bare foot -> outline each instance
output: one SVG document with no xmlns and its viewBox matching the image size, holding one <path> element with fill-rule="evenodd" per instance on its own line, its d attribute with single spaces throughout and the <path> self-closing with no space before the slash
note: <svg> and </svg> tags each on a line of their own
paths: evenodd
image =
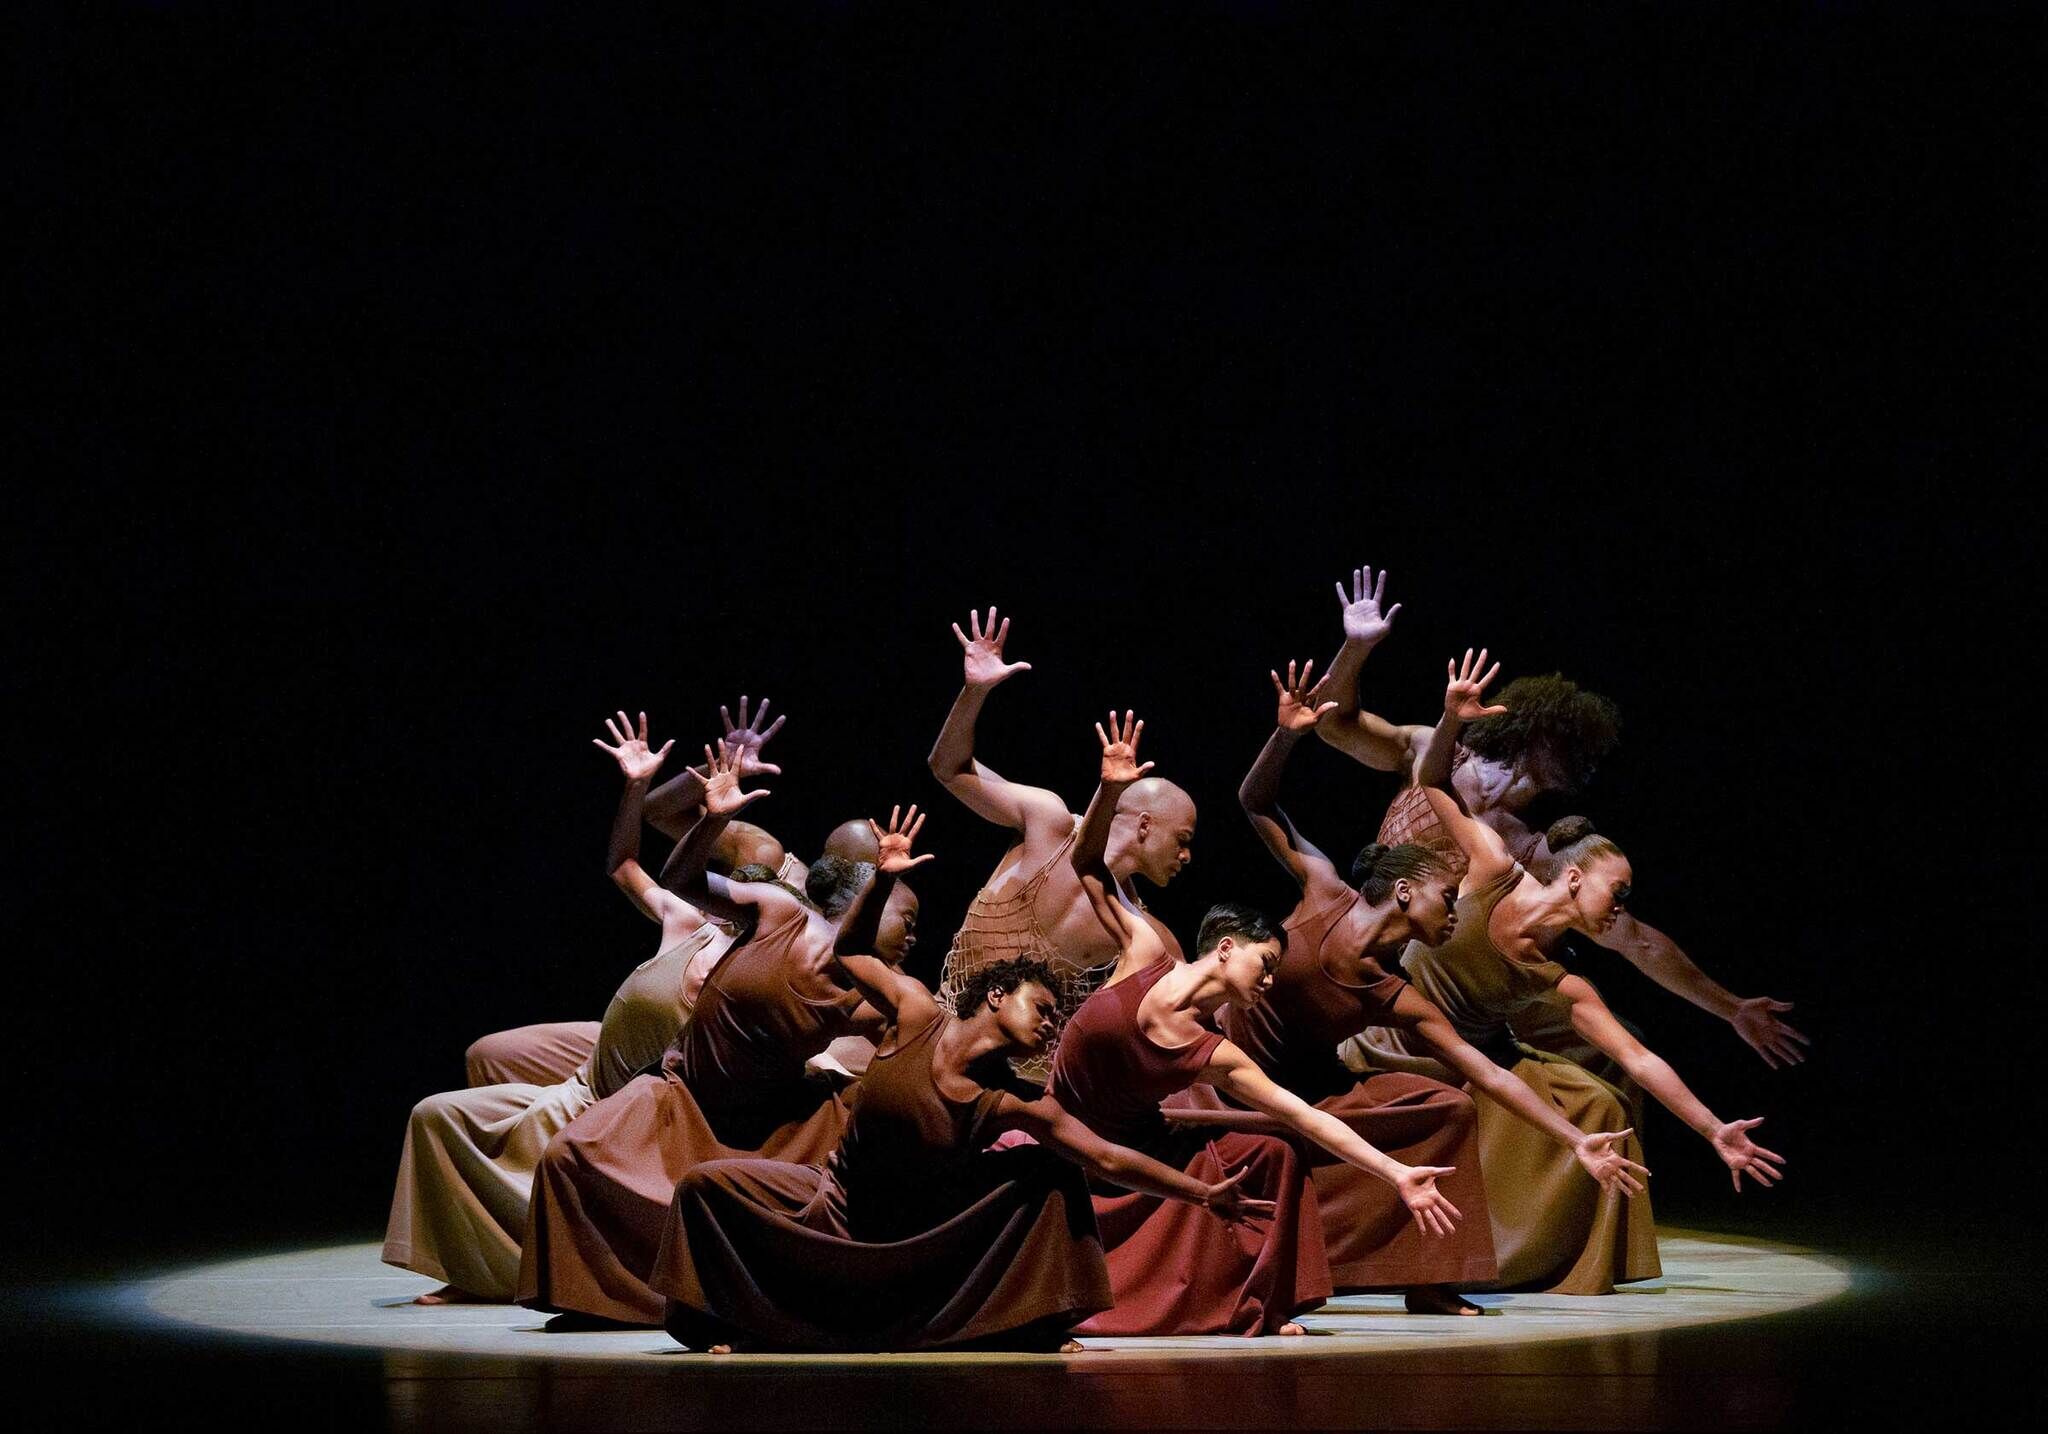
<svg viewBox="0 0 2048 1434">
<path fill-rule="evenodd" d="M 1463 1298 L 1447 1286 L 1422 1286 L 1409 1289 L 1406 1293 L 1404 1303 L 1408 1312 L 1414 1314 L 1473 1316 L 1483 1314 L 1483 1308 Z"/>
<path fill-rule="evenodd" d="M 423 1306 L 493 1303 L 499 1302 L 452 1285 L 445 1285 L 435 1290 L 418 1296 L 412 1303 Z"/>
<path fill-rule="evenodd" d="M 1281 1336 L 1305 1336 L 1307 1332 L 1305 1328 L 1298 1323 L 1290 1321 L 1279 1328 L 1275 1333 Z"/>
<path fill-rule="evenodd" d="M 719 1343 L 710 1347 L 706 1352 L 713 1355 L 729 1355 L 734 1352 L 734 1348 L 731 1344 Z"/>
<path fill-rule="evenodd" d="M 1059 1346 L 1057 1352 L 1063 1354 L 1076 1354 L 1084 1352 L 1084 1346 L 1076 1340 L 1068 1339 Z"/>
</svg>

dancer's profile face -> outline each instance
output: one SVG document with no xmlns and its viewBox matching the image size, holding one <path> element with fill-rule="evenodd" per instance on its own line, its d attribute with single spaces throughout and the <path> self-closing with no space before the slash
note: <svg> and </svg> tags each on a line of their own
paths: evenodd
<svg viewBox="0 0 2048 1434">
<path fill-rule="evenodd" d="M 1218 970 L 1229 992 L 1228 1003 L 1241 1007 L 1257 1005 L 1271 989 L 1282 952 L 1280 944 L 1274 940 L 1245 944 L 1233 936 L 1226 936 L 1217 944 Z"/>
<path fill-rule="evenodd" d="M 1610 930 L 1625 912 L 1632 893 L 1632 868 L 1625 857 L 1604 853 L 1595 857 L 1584 867 L 1567 867 L 1563 878 L 1572 891 L 1577 918 L 1575 924 L 1589 933 L 1596 934 Z"/>
<path fill-rule="evenodd" d="M 900 966 L 916 944 L 916 927 L 920 909 L 918 898 L 908 887 L 899 883 L 892 890 L 877 931 L 875 955 L 892 966 Z"/>
<path fill-rule="evenodd" d="M 1196 815 L 1192 802 L 1176 796 L 1161 801 L 1156 809 L 1148 812 L 1134 845 L 1139 872 L 1154 885 L 1165 886 L 1175 878 L 1191 859 L 1191 846 L 1195 831 Z"/>
<path fill-rule="evenodd" d="M 1007 992 L 991 992 L 998 1026 L 1005 1040 L 1012 1048 L 1025 1053 L 1035 1053 L 1050 1043 L 1057 1031 L 1057 999 L 1053 992 L 1035 981 L 1028 981 Z"/>
<path fill-rule="evenodd" d="M 1445 871 L 1430 871 L 1414 878 L 1404 878 L 1396 884 L 1397 895 L 1406 893 L 1406 912 L 1417 939 L 1427 946 L 1437 946 L 1448 940 L 1455 931 L 1457 923 L 1456 906 L 1457 879 Z"/>
</svg>

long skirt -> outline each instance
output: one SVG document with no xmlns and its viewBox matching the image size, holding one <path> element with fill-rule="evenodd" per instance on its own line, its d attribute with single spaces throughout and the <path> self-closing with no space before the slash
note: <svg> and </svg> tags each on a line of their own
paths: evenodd
<svg viewBox="0 0 2048 1434">
<path fill-rule="evenodd" d="M 1519 1044 L 1578 1066 L 1612 1087 L 1623 1099 L 1629 1110 L 1628 1125 L 1638 1125 L 1641 1116 L 1643 1091 L 1613 1059 L 1586 1040 L 1571 1022 L 1571 1002 L 1552 992 L 1519 1011 L 1508 1021 L 1513 1035 Z M 1641 1033 L 1633 1023 L 1623 1019 L 1620 1024 L 1640 1038 Z"/>
<path fill-rule="evenodd" d="M 551 1138 L 593 1104 L 593 1094 L 579 1078 L 551 1085 L 509 1083 L 435 1095 L 420 1102 L 411 1114 L 388 1221 L 382 1259 L 487 1299 L 510 1300 L 515 1292 L 534 1172 Z"/>
<path fill-rule="evenodd" d="M 597 1020 L 530 1025 L 494 1033 L 476 1040 L 466 1051 L 467 1084 L 472 1087 L 517 1083 L 551 1085 L 574 1077 L 595 1048 L 601 1025 Z"/>
<path fill-rule="evenodd" d="M 1443 1082 L 1412 1074 L 1372 1074 L 1315 1103 L 1370 1143 L 1405 1164 L 1455 1167 L 1455 1174 L 1438 1180 L 1438 1188 L 1462 1213 L 1456 1231 L 1446 1238 L 1422 1231 L 1392 1185 L 1343 1162 L 1314 1144 L 1296 1141 L 1307 1161 L 1317 1197 L 1333 1285 L 1338 1292 L 1423 1286 L 1488 1284 L 1497 1277 L 1487 1186 L 1482 1174 L 1475 1103 L 1465 1092 Z M 1198 1085 L 1166 1102 L 1167 1115 L 1176 1123 L 1285 1136 L 1288 1128 L 1267 1115 L 1230 1106 L 1208 1085 Z"/>
<path fill-rule="evenodd" d="M 655 1326 L 663 1321 L 664 1298 L 648 1285 L 676 1186 L 693 1167 L 711 1160 L 756 1157 L 807 1163 L 825 1158 L 845 1127 L 848 1106 L 821 1081 L 776 1092 L 775 1107 L 721 1118 L 723 1140 L 688 1087 L 671 1074 L 637 1076 L 624 1089 L 592 1106 L 551 1141 L 539 1165 L 519 1272 L 517 1302 L 537 1309 L 578 1312 L 624 1323 Z"/>
<path fill-rule="evenodd" d="M 1249 1164 L 1250 1173 L 1236 1186 L 1245 1196 L 1277 1202 L 1274 1215 L 1233 1226 L 1192 1205 L 1094 1183 L 1093 1207 L 1115 1294 L 1115 1307 L 1081 1325 L 1080 1333 L 1093 1335 L 1266 1334 L 1328 1299 L 1332 1289 L 1317 1198 L 1303 1159 L 1290 1143 L 1267 1136 L 1177 1128 L 1145 1148 L 1146 1153 L 1202 1182 L 1215 1183 Z"/>
<path fill-rule="evenodd" d="M 678 1341 L 699 1350 L 724 1341 L 751 1349 L 890 1350 L 979 1347 L 1053 1348 L 1077 1322 L 1112 1303 L 1112 1286 L 1094 1226 L 1086 1183 L 1077 1167 L 1038 1147 L 981 1152 L 959 1173 L 933 1181 L 936 1189 L 908 1188 L 883 1195 L 887 1226 L 863 1230 L 833 1169 L 760 1160 L 720 1160 L 696 1166 L 680 1183 L 651 1282 L 671 1297 L 665 1325 Z"/>
</svg>

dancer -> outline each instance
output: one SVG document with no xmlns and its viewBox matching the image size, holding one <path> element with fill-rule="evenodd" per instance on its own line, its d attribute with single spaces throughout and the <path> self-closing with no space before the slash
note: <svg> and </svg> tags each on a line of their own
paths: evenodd
<svg viewBox="0 0 2048 1434">
<path fill-rule="evenodd" d="M 1555 822 L 1546 836 L 1560 869 L 1545 883 L 1516 861 L 1497 832 L 1468 813 L 1453 783 L 1451 753 L 1466 709 L 1454 694 L 1477 670 L 1468 651 L 1465 669 L 1450 663 L 1451 688 L 1438 734 L 1454 740 L 1433 743 L 1420 772 L 1434 814 L 1468 856 L 1453 933 L 1437 948 L 1411 942 L 1402 962 L 1408 978 L 1469 1043 L 1491 1053 L 1581 1131 L 1605 1131 L 1622 1123 L 1625 1106 L 1620 1092 L 1582 1067 L 1543 1052 L 1524 1052 L 1508 1038 L 1512 1017 L 1551 991 L 1567 1003 L 1575 1030 L 1711 1144 L 1739 1192 L 1744 1175 L 1767 1187 L 1781 1177 L 1783 1157 L 1754 1143 L 1749 1134 L 1762 1118 L 1722 1121 L 1691 1092 L 1670 1065 L 1622 1027 L 1587 980 L 1571 974 L 1544 954 L 1564 932 L 1600 933 L 1617 920 L 1629 895 L 1633 869 L 1619 849 L 1579 817 Z M 1538 1140 L 1491 1101 L 1479 1103 L 1480 1148 L 1501 1284 L 1572 1294 L 1609 1294 L 1616 1283 L 1659 1274 L 1650 1201 L 1591 1189 L 1556 1147 Z M 1367 1031 L 1366 1045 L 1429 1058 L 1401 1030 Z"/>
<path fill-rule="evenodd" d="M 1075 842 L 1074 862 L 1099 920 L 1118 938 L 1120 975 L 1084 1002 L 1059 1043 L 1049 1093 L 1100 1137 L 1139 1149 L 1201 1181 L 1244 1164 L 1247 1193 L 1275 1202 L 1275 1217 L 1261 1239 L 1207 1225 L 1183 1207 L 1103 1181 L 1096 1184 L 1095 1210 L 1116 1294 L 1116 1306 L 1081 1328 L 1094 1334 L 1300 1334 L 1292 1316 L 1321 1303 L 1331 1292 L 1320 1217 L 1303 1158 L 1289 1141 L 1265 1135 L 1174 1127 L 1161 1112 L 1159 1103 L 1197 1083 L 1219 1086 L 1237 1100 L 1274 1118 L 1288 1132 L 1393 1185 L 1419 1228 L 1432 1236 L 1451 1236 L 1461 1212 L 1435 1185 L 1451 1167 L 1411 1166 L 1386 1156 L 1341 1121 L 1274 1084 L 1253 1060 L 1212 1026 L 1223 1006 L 1255 1006 L 1269 989 L 1287 937 L 1261 913 L 1233 904 L 1212 908 L 1201 924 L 1194 961 L 1184 964 L 1162 945 L 1149 922 L 1125 905 L 1103 859 L 1110 818 L 1122 792 L 1151 768 L 1135 760 L 1144 724 L 1110 714 L 1110 729 L 1096 728 L 1102 746 L 1101 781 Z"/>
<path fill-rule="evenodd" d="M 671 746 L 650 751 L 644 712 L 636 732 L 622 711 L 605 723 L 616 746 L 597 742 L 617 763 L 625 780 L 609 846 L 607 868 L 614 882 L 662 928 L 656 954 L 633 971 L 615 993 L 591 1049 L 568 1077 L 550 1082 L 505 1082 L 432 1096 L 415 1106 L 408 1125 L 382 1253 L 386 1262 L 445 1281 L 444 1288 L 420 1297 L 419 1304 L 509 1300 L 515 1291 L 534 1170 L 551 1137 L 598 1100 L 614 1093 L 663 1054 L 681 1029 L 693 991 L 687 987 L 734 942 L 735 928 L 706 920 L 698 909 L 659 887 L 637 861 L 643 795 Z"/>
<path fill-rule="evenodd" d="M 1453 778 L 1460 799 L 1476 819 L 1490 826 L 1524 867 L 1546 874 L 1555 868 L 1555 854 L 1522 816 L 1544 794 L 1568 794 L 1584 784 L 1618 740 L 1618 715 L 1610 701 L 1553 674 L 1515 679 L 1497 695 L 1499 710 L 1475 722 L 1454 743 Z M 1408 774 L 1410 782 L 1389 806 L 1377 839 L 1387 845 L 1413 841 L 1443 855 L 1462 876 L 1466 857 L 1438 822 L 1415 774 L 1434 736 L 1430 726 L 1395 724 L 1359 707 L 1357 681 L 1364 660 L 1387 633 L 1401 605 L 1383 608 L 1386 574 L 1354 569 L 1350 593 L 1337 584 L 1345 640 L 1326 674 L 1337 705 L 1318 722 L 1318 737 L 1371 768 Z M 1781 1018 L 1793 1003 L 1762 996 L 1736 997 L 1701 970 L 1669 936 L 1626 912 L 1604 931 L 1586 933 L 1599 944 L 1619 953 L 1662 986 L 1725 1021 L 1770 1067 L 1804 1061 L 1807 1038 Z M 1562 1001 L 1543 997 L 1516 1017 L 1516 1037 L 1625 1084 L 1625 1078 L 1577 1034 Z"/>
<path fill-rule="evenodd" d="M 480 1037 L 466 1052 L 467 1081 L 471 1087 L 511 1083 L 554 1084 L 573 1077 L 595 1048 L 600 1028 L 598 1020 L 531 1024 Z M 800 889 L 806 866 L 769 833 L 746 822 L 733 821 L 722 835 L 714 854 L 718 866 L 728 873 L 751 863 L 766 866 Z M 648 792 L 643 805 L 643 820 L 671 840 L 679 840 L 695 818 L 702 801 L 703 774 L 687 766 L 677 776 Z M 786 714 L 766 724 L 769 698 L 749 717 L 749 698 L 743 694 L 739 700 L 740 723 L 736 726 L 727 707 L 719 707 L 726 745 L 739 756 L 741 777 L 779 774 L 779 767 L 760 760 L 761 747 L 782 728 Z M 708 964 L 701 961 L 690 973 L 685 1005 L 692 1004 Z M 827 854 L 849 855 L 827 844 Z M 858 834 L 863 841 L 871 841 L 863 825 Z"/>
<path fill-rule="evenodd" d="M 1256 1005 L 1223 1007 L 1220 1029 L 1272 1079 L 1405 1163 L 1455 1167 L 1439 1184 L 1467 1215 L 1454 1238 L 1422 1239 L 1388 1186 L 1347 1165 L 1310 1156 L 1334 1286 L 1339 1291 L 1406 1287 L 1406 1308 L 1416 1313 L 1480 1313 L 1450 1287 L 1491 1283 L 1496 1273 L 1472 1097 L 1444 1082 L 1408 1072 L 1354 1075 L 1337 1058 L 1337 1045 L 1371 1026 L 1398 1027 L 1418 1037 L 1470 1084 L 1570 1150 L 1593 1180 L 1639 1194 L 1645 1170 L 1616 1149 L 1633 1132 L 1585 1133 L 1571 1125 L 1529 1088 L 1461 1039 L 1442 1014 L 1379 962 L 1396 959 L 1411 938 L 1435 946 L 1453 930 L 1456 879 L 1443 862 L 1419 846 L 1367 846 L 1354 863 L 1349 884 L 1278 805 L 1279 783 L 1291 753 L 1331 703 L 1318 701 L 1324 684 L 1308 685 L 1313 662 L 1299 671 L 1290 661 L 1285 682 L 1271 672 L 1278 703 L 1274 729 L 1240 788 L 1240 802 L 1255 831 L 1302 893 L 1285 926 L 1288 939 L 1270 993 Z M 1214 1112 L 1217 1124 L 1272 1133 L 1271 1119 L 1237 1110 L 1211 1087 L 1195 1087 L 1169 1108 L 1179 1118 L 1189 1106 Z M 1478 703 L 1478 687 L 1456 682 L 1447 697 L 1470 716 Z"/>
<path fill-rule="evenodd" d="M 971 635 L 952 625 L 963 650 L 964 683 L 930 755 L 929 768 L 944 786 L 975 813 L 1016 833 L 1014 843 L 971 904 L 942 966 L 941 1003 L 953 1001 L 975 969 L 988 962 L 1028 954 L 1048 962 L 1060 977 L 1062 1022 L 1101 984 L 1121 952 L 1116 939 L 1096 917 L 1067 853 L 1080 821 L 1056 793 L 1006 780 L 974 756 L 977 719 L 990 691 L 1031 664 L 1003 660 L 1010 621 L 990 607 L 985 624 L 979 613 L 970 614 Z M 1163 888 L 1187 864 L 1196 821 L 1195 805 L 1186 792 L 1171 782 L 1151 777 L 1125 786 L 1107 833 L 1105 868 L 1119 891 L 1142 913 L 1130 884 L 1135 875 Z M 1040 1053 L 1019 1067 L 1019 1073 L 1041 1083 L 1050 1068 L 1049 1053 Z M 1179 954 L 1179 944 L 1163 924 L 1143 914 L 1166 950 Z"/>
<path fill-rule="evenodd" d="M 841 966 L 891 1024 L 840 1145 L 819 1165 L 729 1159 L 696 1166 L 680 1182 L 652 1283 L 671 1296 L 666 1327 L 681 1342 L 697 1349 L 1079 1349 L 1066 1335 L 1083 1317 L 1110 1306 L 1112 1293 L 1079 1168 L 1234 1222 L 1272 1207 L 1237 1190 L 1245 1172 L 1207 1184 L 1096 1136 L 1051 1099 L 1013 1078 L 1006 1060 L 1041 1049 L 1057 1029 L 1056 977 L 1042 961 L 1027 956 L 978 967 L 949 1015 L 919 983 L 866 956 L 845 955 Z M 882 841 L 881 882 L 912 865 L 909 836 L 893 827 Z M 990 1151 L 995 1136 L 1014 1129 L 1037 1144 Z"/>
<path fill-rule="evenodd" d="M 704 869 L 710 847 L 731 815 L 767 793 L 739 789 L 738 758 L 722 747 L 708 764 L 704 814 L 671 858 L 666 878 L 685 898 L 716 917 L 752 916 L 759 924 L 714 970 L 688 1023 L 654 1074 L 642 1075 L 577 1118 L 550 1143 L 537 1173 L 519 1280 L 519 1303 L 594 1320 L 643 1325 L 659 1324 L 663 1301 L 646 1284 L 676 1181 L 706 1159 L 751 1155 L 805 1161 L 823 1157 L 842 1131 L 847 1108 L 827 1083 L 805 1077 L 805 1062 L 841 1034 L 881 1031 L 883 1020 L 840 975 L 830 958 L 835 942 L 852 943 L 895 965 L 914 943 L 915 896 L 899 882 L 883 901 L 866 902 L 874 868 L 823 856 L 810 868 L 803 900 L 774 883 L 728 881 Z"/>
</svg>

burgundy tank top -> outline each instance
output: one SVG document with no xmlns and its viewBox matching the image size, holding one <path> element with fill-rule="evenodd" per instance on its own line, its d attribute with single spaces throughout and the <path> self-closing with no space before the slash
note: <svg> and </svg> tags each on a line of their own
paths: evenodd
<svg viewBox="0 0 2048 1434">
<path fill-rule="evenodd" d="M 1156 1044 L 1138 1027 L 1138 1007 L 1145 994 L 1167 973 L 1182 964 L 1169 956 L 1127 979 L 1093 993 L 1077 1010 L 1062 1034 L 1048 1089 L 1066 1110 L 1108 1141 L 1142 1147 L 1166 1132 L 1166 1125 L 1159 1102 L 1193 1084 L 1225 1037 L 1213 1029 L 1186 1047 L 1169 1050 Z"/>
</svg>

